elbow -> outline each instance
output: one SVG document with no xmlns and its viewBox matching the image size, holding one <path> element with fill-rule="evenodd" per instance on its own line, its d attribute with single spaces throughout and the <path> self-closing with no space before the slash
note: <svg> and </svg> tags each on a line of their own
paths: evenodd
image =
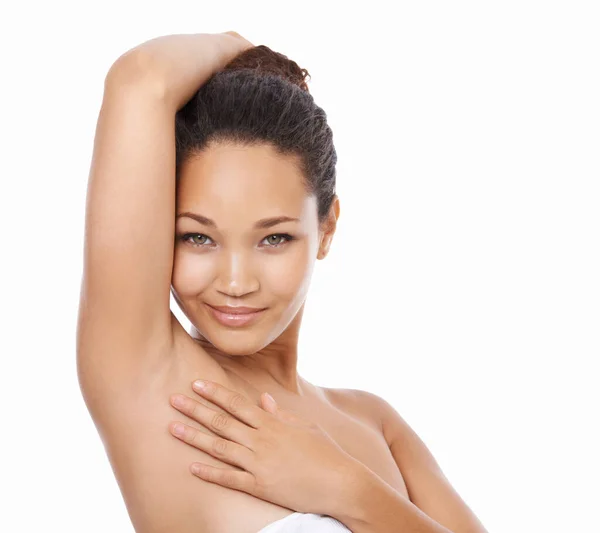
<svg viewBox="0 0 600 533">
<path fill-rule="evenodd" d="M 122 55 L 113 63 L 105 77 L 104 84 L 105 93 L 113 93 L 122 94 L 123 90 L 130 89 L 137 91 L 142 91 L 158 98 L 164 98 L 165 94 L 166 84 L 162 75 L 157 61 L 146 51 L 133 48 Z"/>
</svg>

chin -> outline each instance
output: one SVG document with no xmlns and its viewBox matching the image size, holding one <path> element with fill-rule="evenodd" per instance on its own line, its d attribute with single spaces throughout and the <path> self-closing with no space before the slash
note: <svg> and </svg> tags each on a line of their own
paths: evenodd
<svg viewBox="0 0 600 533">
<path fill-rule="evenodd" d="M 262 335 L 259 336 L 256 330 L 250 328 L 243 330 L 234 330 L 236 329 L 226 330 L 217 332 L 211 330 L 211 332 L 199 330 L 203 337 L 219 351 L 225 354 L 233 356 L 243 356 L 252 355 L 256 353 L 267 345 L 266 338 L 263 343 Z"/>
</svg>

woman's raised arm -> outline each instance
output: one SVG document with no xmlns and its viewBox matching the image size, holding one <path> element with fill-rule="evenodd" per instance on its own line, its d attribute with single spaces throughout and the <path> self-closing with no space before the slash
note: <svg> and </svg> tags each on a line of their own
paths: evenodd
<svg viewBox="0 0 600 533">
<path fill-rule="evenodd" d="M 178 110 L 186 104 L 205 81 L 215 72 L 219 70 L 244 50 L 255 46 L 237 33 L 230 31 L 225 33 L 213 34 L 202 33 L 196 34 L 179 34 L 156 37 L 137 46 L 121 56 L 109 71 L 118 86 L 132 79 L 137 80 L 151 74 L 147 81 L 151 84 L 158 82 L 157 88 L 160 94 L 164 95 L 167 105 L 173 110 Z M 131 76 L 131 72 L 137 72 L 137 75 Z"/>
<path fill-rule="evenodd" d="M 169 306 L 174 247 L 175 201 L 175 113 L 210 76 L 250 45 L 247 41 L 232 32 L 227 34 L 172 35 L 153 39 L 123 54 L 111 67 L 106 77 L 102 104 L 98 119 L 88 184 L 85 226 L 84 263 L 77 330 L 77 361 L 80 384 L 87 400 L 96 392 L 95 384 L 104 378 L 113 382 L 121 376 L 139 376 L 141 368 L 157 369 L 172 351 L 172 316 Z"/>
</svg>

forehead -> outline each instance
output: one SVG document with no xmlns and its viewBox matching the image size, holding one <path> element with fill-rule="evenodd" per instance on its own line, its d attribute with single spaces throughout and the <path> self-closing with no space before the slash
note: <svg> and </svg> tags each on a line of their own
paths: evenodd
<svg viewBox="0 0 600 533">
<path fill-rule="evenodd" d="M 308 214 L 312 209 L 316 212 L 316 199 L 307 193 L 303 176 L 296 163 L 296 155 L 278 155 L 274 148 L 267 144 L 252 146 L 244 146 L 232 144 L 212 144 L 199 154 L 188 159 L 181 167 L 178 188 L 178 210 L 198 211 L 210 217 L 209 212 L 217 219 L 225 215 L 258 219 L 266 215 L 285 214 L 299 218 Z"/>
</svg>

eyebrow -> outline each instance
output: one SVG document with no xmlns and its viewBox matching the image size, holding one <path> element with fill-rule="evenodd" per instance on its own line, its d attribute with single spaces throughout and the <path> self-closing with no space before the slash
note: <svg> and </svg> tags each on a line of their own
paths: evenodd
<svg viewBox="0 0 600 533">
<path fill-rule="evenodd" d="M 266 229 L 284 222 L 299 222 L 300 219 L 286 216 L 279 216 L 277 217 L 266 218 L 258 221 L 254 224 L 254 228 L 259 229 Z M 216 223 L 211 219 L 195 213 L 189 212 L 184 212 L 177 215 L 176 219 L 184 217 L 190 218 L 206 226 L 210 227 L 217 228 Z"/>
</svg>

